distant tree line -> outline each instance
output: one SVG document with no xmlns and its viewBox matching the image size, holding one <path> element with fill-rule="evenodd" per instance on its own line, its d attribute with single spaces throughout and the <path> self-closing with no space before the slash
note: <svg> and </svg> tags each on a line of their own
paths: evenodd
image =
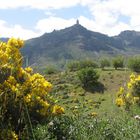
<svg viewBox="0 0 140 140">
<path fill-rule="evenodd" d="M 101 59 L 97 61 L 97 60 L 95 61 L 94 59 L 94 61 L 90 59 L 86 60 L 76 61 L 71 61 L 66 65 L 68 66 L 66 66 L 69 71 L 77 71 L 84 68 L 90 68 L 88 67 L 97 68 L 102 68 L 100 69 L 104 70 L 108 68 L 114 68 L 115 70 L 119 69 L 128 68 L 133 71 L 136 72 L 140 72 L 140 57 L 135 57 L 127 58 L 127 59 L 122 56 L 116 56 L 118 57 L 110 58 L 101 58 Z"/>
<path fill-rule="evenodd" d="M 68 70 L 73 71 L 77 71 L 81 69 L 90 67 L 97 68 L 98 68 L 98 63 L 94 62 L 96 61 L 88 60 L 82 60 L 80 61 L 72 61 L 67 64 L 67 66 Z"/>
<path fill-rule="evenodd" d="M 61 69 L 57 66 L 53 64 L 42 67 L 36 68 L 35 66 L 36 71 L 38 71 L 43 74 L 54 74 L 59 72 L 63 70 L 74 71 L 78 71 L 84 68 L 89 68 L 91 67 L 95 69 L 100 68 L 103 70 L 112 69 L 113 67 L 116 71 L 118 69 L 122 69 L 126 68 L 131 70 L 135 72 L 140 72 L 140 58 L 139 56 L 135 56 L 130 58 L 125 58 L 122 56 L 117 56 L 112 58 L 106 57 L 94 60 L 90 59 L 80 60 L 72 60 L 67 62 Z"/>
</svg>

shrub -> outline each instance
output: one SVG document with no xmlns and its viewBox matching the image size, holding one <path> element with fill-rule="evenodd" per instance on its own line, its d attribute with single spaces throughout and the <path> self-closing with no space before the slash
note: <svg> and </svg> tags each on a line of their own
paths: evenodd
<svg viewBox="0 0 140 140">
<path fill-rule="evenodd" d="M 79 69 L 88 68 L 86 67 L 98 68 L 98 64 L 95 62 L 91 60 L 82 60 L 84 61 L 79 61 Z"/>
<path fill-rule="evenodd" d="M 119 68 L 123 68 L 124 66 L 124 61 L 123 57 L 117 57 L 113 59 L 113 66 L 115 69 Z"/>
<path fill-rule="evenodd" d="M 25 126 L 29 127 L 30 126 L 31 128 L 31 123 L 39 122 L 45 120 L 50 116 L 54 116 L 58 114 L 60 114 L 64 112 L 63 108 L 55 104 L 55 100 L 48 94 L 52 86 L 43 76 L 38 73 L 34 74 L 32 68 L 28 67 L 26 68 L 22 68 L 22 56 L 19 50 L 23 45 L 23 41 L 18 39 L 10 38 L 7 44 L 2 42 L 0 44 L 0 77 L 3 77 L 0 81 L 0 130 L 1 132 L 0 139 L 2 139 L 1 136 L 5 131 L 3 130 L 8 130 L 9 134 L 9 136 L 14 135 L 17 139 L 17 137 L 21 138 L 25 130 Z M 7 139 L 11 139 L 9 138 L 7 137 Z"/>
<path fill-rule="evenodd" d="M 68 69 L 71 71 L 77 71 L 84 68 L 88 67 L 97 68 L 98 66 L 99 65 L 95 62 L 90 60 L 83 60 L 81 61 L 72 61 L 67 64 Z"/>
<path fill-rule="evenodd" d="M 110 61 L 107 59 L 101 59 L 100 62 L 100 66 L 103 70 L 104 68 L 105 67 L 109 67 L 110 65 Z"/>
<path fill-rule="evenodd" d="M 136 103 L 136 104 L 140 105 L 140 75 L 138 76 L 133 75 L 135 74 L 131 74 L 130 76 L 130 80 L 127 84 L 127 87 L 120 87 L 120 88 L 117 94 L 116 104 L 120 107 L 121 106 L 125 106 L 126 109 L 130 109 L 130 107 L 131 105 Z"/>
<path fill-rule="evenodd" d="M 91 67 L 82 69 L 78 72 L 78 76 L 82 84 L 83 88 L 87 89 L 91 89 L 91 88 L 96 86 L 98 82 L 99 76 L 95 70 L 92 68 Z"/>
<path fill-rule="evenodd" d="M 79 68 L 79 61 L 72 61 L 67 64 L 67 68 L 71 71 L 77 71 Z"/>
<path fill-rule="evenodd" d="M 43 71 L 44 74 L 53 74 L 57 73 L 57 69 L 53 66 L 47 66 Z"/>
<path fill-rule="evenodd" d="M 140 58 L 139 57 L 135 57 L 130 59 L 129 59 L 128 63 L 128 67 L 133 71 L 136 72 L 140 72 Z"/>
</svg>

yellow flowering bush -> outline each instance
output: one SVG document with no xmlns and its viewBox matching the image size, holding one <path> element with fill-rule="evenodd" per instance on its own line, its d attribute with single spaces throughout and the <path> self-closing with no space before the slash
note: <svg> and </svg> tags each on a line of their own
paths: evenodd
<svg viewBox="0 0 140 140">
<path fill-rule="evenodd" d="M 116 105 L 118 105 L 119 107 L 121 106 L 125 106 L 128 110 L 130 106 L 130 105 L 135 104 L 135 103 L 140 104 L 140 75 L 136 76 L 136 75 L 132 73 L 130 76 L 130 78 L 129 82 L 128 82 L 126 87 L 120 87 L 120 88 L 117 94 Z"/>
<path fill-rule="evenodd" d="M 48 82 L 43 76 L 38 73 L 34 74 L 32 68 L 28 67 L 26 68 L 22 68 L 23 58 L 19 50 L 23 45 L 24 43 L 22 40 L 18 39 L 10 38 L 7 43 L 0 42 L 0 96 L 0 122 L 2 127 L 0 129 L 4 130 L 10 124 L 13 129 L 17 134 L 22 132 L 23 131 L 25 124 L 25 118 L 28 117 L 28 120 L 32 122 L 38 122 L 43 119 L 46 119 L 47 117 L 64 113 L 64 109 L 58 105 L 55 104 L 55 101 L 48 93 L 52 87 L 51 83 Z"/>
</svg>

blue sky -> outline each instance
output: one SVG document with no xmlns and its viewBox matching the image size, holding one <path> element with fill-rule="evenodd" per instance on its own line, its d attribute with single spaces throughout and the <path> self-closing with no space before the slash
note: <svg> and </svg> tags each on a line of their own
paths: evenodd
<svg viewBox="0 0 140 140">
<path fill-rule="evenodd" d="M 79 19 L 81 25 L 85 27 L 90 30 L 107 34 L 111 36 L 119 34 L 122 30 L 135 30 L 140 31 L 140 7 L 139 9 L 140 1 L 138 0 L 5 0 L 1 0 L 0 11 L 0 37 L 19 37 L 23 39 L 27 39 L 39 36 L 46 32 L 50 32 L 55 29 L 57 30 L 65 28 L 71 26 L 76 23 L 76 20 Z"/>
</svg>

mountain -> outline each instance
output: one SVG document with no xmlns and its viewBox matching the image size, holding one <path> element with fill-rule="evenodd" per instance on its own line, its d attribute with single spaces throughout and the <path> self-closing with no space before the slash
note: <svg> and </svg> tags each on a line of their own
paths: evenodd
<svg viewBox="0 0 140 140">
<path fill-rule="evenodd" d="M 5 42 L 7 42 L 9 38 L 0 38 L 0 41 Z"/>
<path fill-rule="evenodd" d="M 130 48 L 136 48 L 140 49 L 140 32 L 132 31 L 131 31 L 127 30 L 129 31 L 125 31 L 121 32 L 118 36 L 115 37 L 121 40 L 122 43 L 123 41 L 123 46 Z"/>
<path fill-rule="evenodd" d="M 54 31 L 50 33 L 46 33 L 39 37 L 27 40 L 23 49 L 22 48 L 22 52 L 29 64 L 29 65 L 36 64 L 45 65 L 53 62 L 58 63 L 64 62 L 72 59 L 76 60 L 88 58 L 95 58 L 108 55 L 111 56 L 119 54 L 125 55 L 129 55 L 138 54 L 140 51 L 140 32 L 132 31 L 124 31 L 120 33 L 120 34 L 116 36 L 110 37 L 107 35 L 96 32 L 91 31 L 82 26 L 78 23 L 76 23 L 76 24 L 70 27 L 60 30 L 54 30 Z"/>
</svg>

